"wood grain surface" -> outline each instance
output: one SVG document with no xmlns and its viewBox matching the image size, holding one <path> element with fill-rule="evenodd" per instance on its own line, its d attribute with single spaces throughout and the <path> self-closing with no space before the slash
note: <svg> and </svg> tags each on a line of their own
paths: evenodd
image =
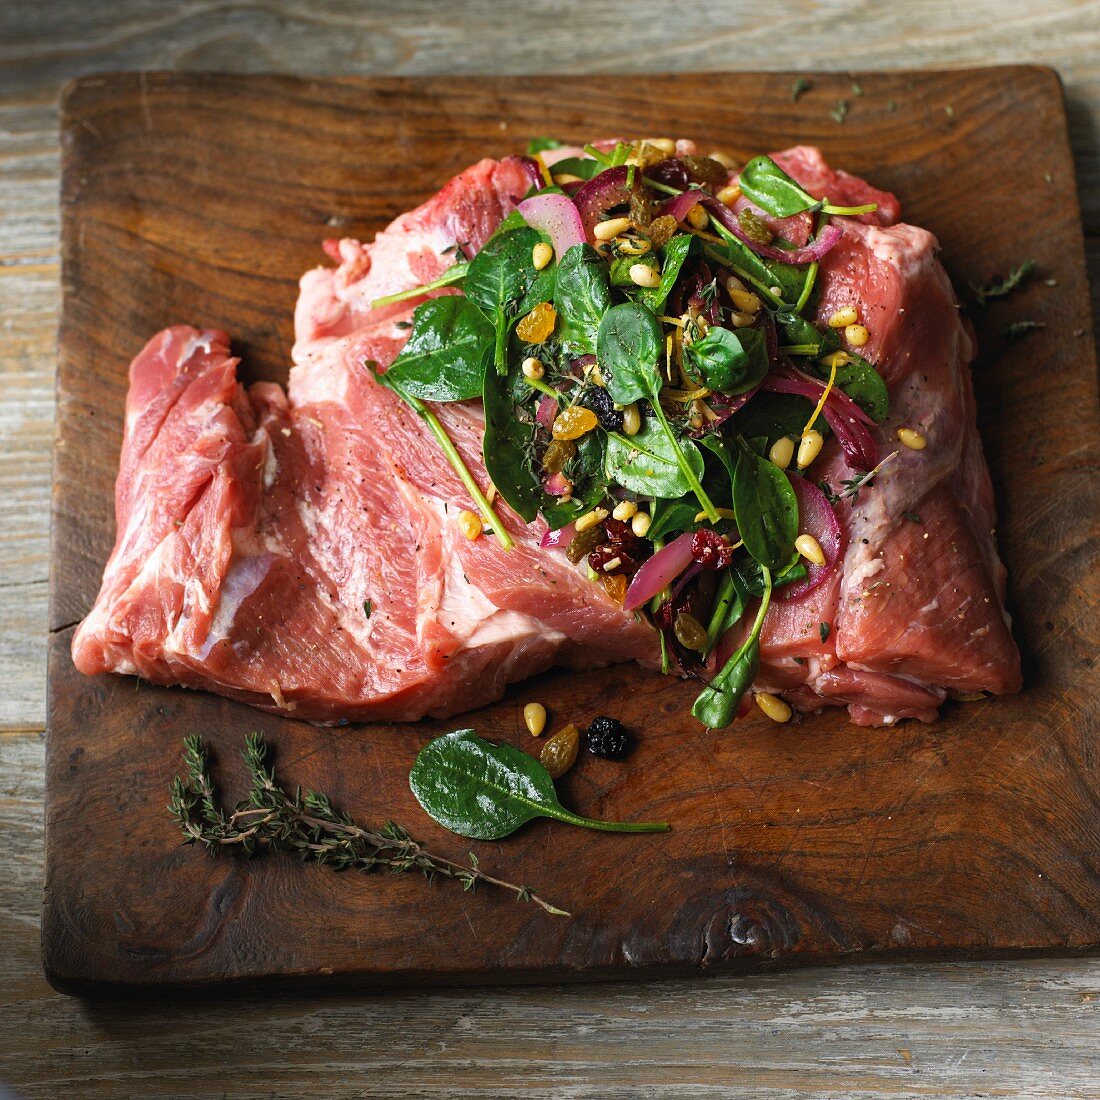
<svg viewBox="0 0 1100 1100">
<path fill-rule="evenodd" d="M 518 1085 L 539 1096 L 887 1097 L 945 1096 L 1094 1097 L 1100 1089 L 1095 1050 L 1100 1018 L 1100 961 L 1085 959 L 862 967 L 765 976 L 574 988 L 564 1008 L 556 991 L 536 989 L 348 999 L 263 997 L 226 1003 L 100 1003 L 96 1010 L 52 992 L 41 977 L 38 939 L 43 832 L 47 539 L 58 282 L 58 87 L 77 73 L 131 68 L 333 73 L 600 72 L 786 67 L 789 52 L 776 53 L 775 19 L 806 69 L 936 67 L 1039 60 L 1056 66 L 1064 82 L 1096 312 L 1100 298 L 1100 11 L 1097 0 L 1034 0 L 1007 6 L 997 0 L 884 5 L 874 0 L 799 1 L 762 12 L 747 0 L 681 0 L 671 20 L 665 5 L 642 0 L 451 1 L 222 0 L 216 4 L 114 0 L 109 6 L 61 0 L 40 4 L 0 2 L 0 572 L 0 1078 L 27 1096 L 289 1096 L 496 1095 Z M 606 34 L 630 26 L 631 50 L 608 49 Z M 242 1016 L 251 1038 L 239 1042 Z M 591 23 L 604 35 L 577 32 Z"/>
<path fill-rule="evenodd" d="M 47 974 L 60 989 L 272 979 L 324 984 L 563 979 L 712 971 L 844 959 L 1087 949 L 1100 943 L 1100 781 L 1090 768 L 1098 747 L 1095 661 L 1100 635 L 1097 599 L 1096 385 L 1083 252 L 1058 80 L 1046 69 L 858 76 L 862 110 L 840 131 L 790 98 L 792 74 L 708 74 L 624 79 L 600 102 L 601 79 L 560 81 L 552 104 L 526 81 L 490 78 L 322 82 L 270 77 L 124 75 L 83 78 L 63 100 L 63 289 L 54 503 L 44 939 Z M 932 229 L 960 286 L 1007 269 L 1022 249 L 1058 287 L 1035 283 L 1012 302 L 976 317 L 983 349 L 976 385 L 1001 512 L 1000 534 L 1029 681 L 1022 696 L 947 708 L 939 724 L 857 731 L 837 711 L 781 728 L 758 716 L 729 733 L 705 734 L 689 716 L 693 688 L 632 667 L 542 676 L 459 723 L 530 748 L 518 711 L 527 699 L 548 700 L 559 723 L 613 710 L 640 736 L 639 749 L 623 764 L 588 757 L 561 784 L 568 803 L 589 816 L 669 819 L 671 836 L 595 836 L 542 821 L 503 843 L 476 846 L 481 862 L 575 913 L 564 921 L 486 891 L 475 899 L 416 879 L 314 874 L 287 860 L 213 861 L 180 845 L 162 806 L 184 733 L 201 730 L 226 762 L 252 727 L 266 730 L 291 781 L 326 791 L 369 821 L 391 815 L 451 857 L 465 848 L 419 813 L 406 784 L 409 766 L 427 738 L 456 723 L 318 729 L 205 695 L 76 674 L 69 658 L 70 625 L 90 607 L 113 536 L 113 491 L 128 361 L 152 331 L 180 319 L 233 332 L 248 378 L 285 380 L 297 275 L 317 260 L 319 240 L 334 231 L 365 238 L 477 157 L 521 149 L 533 134 L 644 133 L 661 102 L 661 129 L 745 156 L 802 140 L 822 143 L 829 158 L 900 194 L 909 218 Z M 996 334 L 1022 308 L 1049 328 L 1012 346 Z M 855 78 L 814 76 L 829 97 L 849 95 Z M 713 98 L 735 105 L 719 120 L 700 121 Z M 1012 227 L 1011 239 L 989 240 L 990 221 Z"/>
</svg>

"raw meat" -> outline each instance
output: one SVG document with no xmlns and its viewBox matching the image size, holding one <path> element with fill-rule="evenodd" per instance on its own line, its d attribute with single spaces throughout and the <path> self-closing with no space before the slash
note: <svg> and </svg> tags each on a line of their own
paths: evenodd
<svg viewBox="0 0 1100 1100">
<path fill-rule="evenodd" d="M 133 672 L 156 682 L 201 687 L 318 722 L 450 715 L 496 699 L 507 684 L 558 663 L 588 666 L 631 659 L 654 665 L 658 646 L 653 629 L 616 605 L 558 550 L 540 550 L 541 523 L 530 526 L 501 508 L 517 546 L 504 553 L 494 538 L 464 539 L 456 521 L 469 498 L 420 420 L 374 379 L 365 362 L 389 365 L 405 341 L 413 301 L 372 309 L 372 300 L 432 280 L 452 264 L 455 245 L 474 254 L 530 185 L 529 167 L 515 158 L 477 163 L 418 209 L 401 216 L 368 246 L 352 240 L 325 242 L 337 266 L 310 271 L 301 279 L 289 393 L 269 384 L 241 388 L 225 334 L 177 327 L 157 335 L 133 362 L 116 499 L 118 537 L 96 604 L 74 637 L 73 656 L 82 672 Z M 766 623 L 759 688 L 780 691 L 803 711 L 844 704 L 860 725 L 934 716 L 948 692 L 1017 691 L 1020 665 L 1003 606 L 1004 572 L 994 548 L 992 491 L 976 430 L 968 366 L 974 348 L 928 232 L 898 223 L 897 199 L 826 165 L 818 150 L 798 147 L 775 157 L 809 192 L 847 203 L 879 202 L 877 214 L 843 221 L 844 237 L 821 265 L 819 321 L 842 305 L 856 304 L 873 335 L 866 351 L 891 388 L 892 416 L 875 431 L 880 459 L 897 450 L 871 484 L 839 507 L 848 543 L 842 566 L 825 584 L 798 600 L 776 600 Z M 440 406 L 439 416 L 482 485 L 480 406 Z M 813 470 L 836 489 L 853 476 L 834 440 Z M 900 425 L 920 429 L 928 448 L 909 452 L 895 441 Z"/>
</svg>

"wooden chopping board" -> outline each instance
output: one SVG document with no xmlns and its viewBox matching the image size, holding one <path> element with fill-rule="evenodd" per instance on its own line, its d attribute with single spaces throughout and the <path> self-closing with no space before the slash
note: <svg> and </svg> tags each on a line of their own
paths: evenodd
<svg viewBox="0 0 1100 1100">
<path fill-rule="evenodd" d="M 725 970 L 848 959 L 1075 952 L 1100 944 L 1100 772 L 1097 576 L 1097 385 L 1082 240 L 1060 83 L 1049 69 L 1015 67 L 945 73 L 812 75 L 812 88 L 792 103 L 793 74 L 314 81 L 272 77 L 142 74 L 87 77 L 69 86 L 63 103 L 63 286 L 54 500 L 44 957 L 49 980 L 64 991 L 265 979 L 329 985 L 549 980 Z M 757 717 L 719 734 L 702 731 L 687 715 L 695 689 L 630 667 L 584 674 L 555 672 L 514 688 L 503 701 L 457 722 L 319 729 L 199 693 L 76 674 L 68 653 L 74 625 L 91 607 L 113 539 L 113 491 L 129 360 L 153 332 L 174 321 L 227 328 L 244 358 L 245 379 L 286 379 L 297 276 L 320 262 L 323 237 L 369 236 L 477 157 L 521 151 L 529 137 L 661 134 L 745 155 L 802 141 L 821 145 L 828 159 L 900 195 L 907 219 L 935 231 L 958 288 L 1035 257 L 1041 279 L 984 311 L 972 309 L 983 352 L 975 368 L 980 420 L 998 497 L 1016 636 L 1024 652 L 1027 687 L 1020 696 L 946 707 L 938 724 L 859 730 L 834 711 L 782 728 Z M 217 752 L 219 778 L 237 798 L 243 776 L 236 755 L 246 731 L 266 730 L 284 781 L 322 789 L 363 822 L 393 817 L 439 853 L 460 859 L 472 847 L 488 871 L 532 885 L 575 916 L 562 920 L 488 889 L 474 896 L 412 876 L 340 875 L 278 856 L 248 862 L 183 847 L 165 806 L 185 733 L 200 732 Z M 429 736 L 461 724 L 532 750 L 519 710 L 531 699 L 547 702 L 555 725 L 611 711 L 636 731 L 640 747 L 625 764 L 586 757 L 560 785 L 564 803 L 588 815 L 671 820 L 666 836 L 611 837 L 539 821 L 502 843 L 471 844 L 433 825 L 408 792 L 408 767 Z M 1010 345 L 998 330 L 1019 318 L 1048 326 Z M 841 98 L 850 106 L 842 123 L 830 116 Z"/>
</svg>

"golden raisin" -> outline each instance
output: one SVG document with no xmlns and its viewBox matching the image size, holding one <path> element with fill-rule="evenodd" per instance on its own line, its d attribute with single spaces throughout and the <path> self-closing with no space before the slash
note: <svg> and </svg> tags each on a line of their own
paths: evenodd
<svg viewBox="0 0 1100 1100">
<path fill-rule="evenodd" d="M 688 650 L 701 651 L 705 648 L 707 640 L 707 631 L 696 618 L 686 611 L 682 611 L 677 615 L 674 625 L 674 633 L 677 640 Z"/>
<path fill-rule="evenodd" d="M 576 455 L 577 447 L 570 439 L 560 440 L 555 439 L 549 444 L 544 455 L 542 465 L 544 470 L 551 473 L 559 473 L 571 459 Z"/>
<path fill-rule="evenodd" d="M 773 235 L 763 219 L 746 207 L 738 215 L 738 222 L 741 228 L 749 239 L 758 244 L 767 245 L 772 241 Z"/>
<path fill-rule="evenodd" d="M 516 330 L 518 337 L 524 342 L 530 344 L 538 344 L 544 342 L 553 332 L 556 322 L 557 315 L 553 305 L 548 302 L 538 304 L 525 316 L 518 322 Z"/>
<path fill-rule="evenodd" d="M 579 406 L 569 406 L 560 412 L 554 422 L 552 429 L 552 435 L 555 440 L 575 440 L 593 430 L 598 425 L 598 419 L 595 413 L 589 409 Z"/>
<path fill-rule="evenodd" d="M 607 594 L 612 600 L 621 605 L 624 601 L 628 585 L 627 578 L 624 574 L 601 574 L 600 581 Z"/>
<path fill-rule="evenodd" d="M 576 535 L 566 549 L 566 556 L 571 563 L 577 564 L 591 552 L 600 542 L 603 536 L 603 528 L 599 524 Z"/>
<path fill-rule="evenodd" d="M 543 746 L 539 756 L 541 762 L 549 773 L 552 779 L 557 779 L 564 775 L 575 762 L 578 754 L 580 737 L 578 727 L 571 723 L 565 726 L 548 740 Z"/>
<path fill-rule="evenodd" d="M 661 215 L 653 220 L 646 230 L 653 248 L 661 248 L 677 231 L 676 219 L 669 215 Z"/>
</svg>

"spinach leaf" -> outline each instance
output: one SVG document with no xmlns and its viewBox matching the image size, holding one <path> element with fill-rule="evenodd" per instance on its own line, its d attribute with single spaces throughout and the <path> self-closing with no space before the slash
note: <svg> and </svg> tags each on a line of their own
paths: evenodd
<svg viewBox="0 0 1100 1100">
<path fill-rule="evenodd" d="M 726 631 L 741 619 L 747 606 L 749 596 L 733 570 L 725 570 L 716 592 L 710 621 L 707 630 L 707 640 L 703 653 L 704 659 L 708 658 Z"/>
<path fill-rule="evenodd" d="M 560 148 L 563 143 L 556 139 L 548 137 L 537 137 L 529 140 L 526 151 L 528 156 L 534 156 L 539 153 L 549 150 Z"/>
<path fill-rule="evenodd" d="M 761 597 L 765 592 L 764 570 L 759 563 L 748 557 L 738 561 L 732 568 L 741 587 L 748 597 Z M 776 588 L 804 579 L 807 573 L 803 560 L 796 551 L 782 569 L 771 577 L 770 583 Z"/>
<path fill-rule="evenodd" d="M 872 203 L 851 207 L 836 206 L 825 200 L 819 200 L 810 195 L 769 157 L 762 155 L 754 158 L 746 164 L 739 178 L 742 193 L 756 205 L 774 217 L 787 217 L 808 210 L 821 210 L 828 214 L 852 215 L 871 212 L 877 209 L 877 204 Z"/>
<path fill-rule="evenodd" d="M 798 532 L 799 513 L 797 499 L 786 474 L 769 461 L 755 454 L 740 437 L 738 457 L 733 484 L 733 501 L 738 531 L 749 554 L 766 569 L 778 569 L 791 555 Z"/>
<path fill-rule="evenodd" d="M 698 502 L 690 498 L 675 500 L 658 497 L 654 501 L 650 509 L 652 519 L 646 537 L 652 541 L 666 538 L 669 534 L 689 530 L 694 526 L 695 518 L 699 511 Z"/>
<path fill-rule="evenodd" d="M 839 341 L 832 329 L 824 333 L 813 324 L 798 314 L 779 311 L 775 316 L 777 327 L 782 336 L 784 345 L 813 346 L 817 349 L 814 354 L 820 356 L 829 351 L 839 348 Z"/>
<path fill-rule="evenodd" d="M 602 317 L 612 306 L 607 266 L 591 246 L 582 244 L 570 247 L 559 261 L 554 297 L 554 304 L 559 317 L 559 338 L 564 348 L 573 355 L 595 354 L 597 335 Z"/>
<path fill-rule="evenodd" d="M 410 789 L 424 810 L 438 823 L 461 836 L 483 840 L 496 840 L 509 835 L 522 825 L 540 816 L 596 830 L 627 833 L 663 832 L 669 829 L 668 823 L 612 822 L 581 817 L 562 807 L 547 769 L 535 758 L 508 744 L 493 744 L 478 737 L 473 729 L 460 729 L 433 739 L 419 753 L 409 776 Z"/>
<path fill-rule="evenodd" d="M 654 314 L 644 305 L 633 301 L 612 307 L 604 315 L 599 326 L 597 338 L 597 355 L 606 383 L 607 391 L 615 402 L 625 405 L 647 397 L 656 399 L 661 387 L 659 367 L 663 346 L 660 324 Z"/>
<path fill-rule="evenodd" d="M 566 157 L 555 162 L 550 168 L 552 175 L 567 174 L 574 175 L 583 180 L 588 180 L 603 170 L 603 166 L 596 159 L 577 157 Z"/>
<path fill-rule="evenodd" d="M 743 394 L 754 388 L 763 380 L 769 369 L 769 360 L 764 333 L 761 329 L 743 328 L 733 331 L 717 326 L 709 329 L 703 338 L 684 346 L 684 353 L 690 367 L 708 388 L 732 395 Z"/>
<path fill-rule="evenodd" d="M 711 729 L 725 728 L 733 721 L 744 693 L 751 687 L 759 670 L 760 659 L 759 636 L 771 601 L 772 585 L 770 572 L 764 566 L 763 573 L 765 587 L 752 629 L 740 648 L 732 654 L 726 664 L 697 698 L 692 710 L 693 715 Z"/>
<path fill-rule="evenodd" d="M 778 286 L 782 300 L 791 303 L 798 301 L 806 281 L 806 268 L 762 258 L 722 227 L 718 225 L 718 230 L 726 245 L 726 257 L 736 273 L 750 281 L 770 289 Z"/>
<path fill-rule="evenodd" d="M 609 478 L 630 491 L 641 494 L 670 498 L 678 498 L 696 490 L 681 468 L 676 452 L 677 445 L 671 441 L 661 426 L 648 419 L 639 432 L 629 437 L 614 433 L 608 433 L 606 468 Z M 704 470 L 702 455 L 690 440 L 683 440 L 678 445 L 697 482 Z"/>
<path fill-rule="evenodd" d="M 485 371 L 483 397 L 485 424 L 483 439 L 483 457 L 486 471 L 501 496 L 516 513 L 529 523 L 533 521 L 545 497 L 533 467 L 533 449 L 534 425 L 518 418 L 513 392 L 518 366 L 514 364 L 511 371 L 503 377 L 494 371 Z"/>
<path fill-rule="evenodd" d="M 493 235 L 470 263 L 464 285 L 465 296 L 481 309 L 492 322 L 496 333 L 494 360 L 498 374 L 504 372 L 506 339 L 512 311 L 528 293 L 536 275 L 531 252 L 541 238 L 539 232 L 528 226 Z"/>
<path fill-rule="evenodd" d="M 462 296 L 448 296 L 429 300 L 416 308 L 412 333 L 400 354 L 380 381 L 385 385 L 424 400 L 443 402 L 467 400 L 481 396 L 485 371 L 493 350 L 494 336 L 492 327 L 478 308 Z"/>
<path fill-rule="evenodd" d="M 689 234 L 678 234 L 670 239 L 663 248 L 663 258 L 661 280 L 657 288 L 646 288 L 639 291 L 637 298 L 656 313 L 663 307 L 677 279 L 696 238 Z"/>
</svg>

